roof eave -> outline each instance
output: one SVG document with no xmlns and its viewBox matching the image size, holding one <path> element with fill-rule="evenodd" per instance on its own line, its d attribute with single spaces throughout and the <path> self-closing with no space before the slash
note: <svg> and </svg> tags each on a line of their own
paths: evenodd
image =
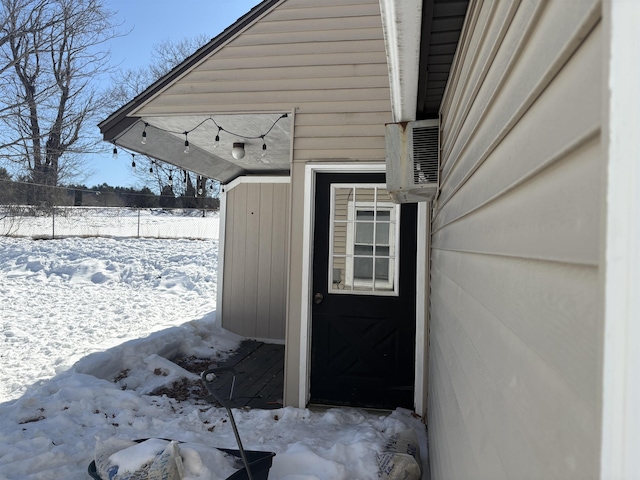
<svg viewBox="0 0 640 480">
<path fill-rule="evenodd" d="M 383 28 L 387 53 L 392 109 L 392 115 L 395 123 L 416 120 L 417 96 L 418 86 L 422 11 L 422 0 L 380 0 Z"/>
</svg>

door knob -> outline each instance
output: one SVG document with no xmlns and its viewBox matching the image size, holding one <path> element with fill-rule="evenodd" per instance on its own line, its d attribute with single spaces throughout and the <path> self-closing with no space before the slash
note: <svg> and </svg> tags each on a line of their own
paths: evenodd
<svg viewBox="0 0 640 480">
<path fill-rule="evenodd" d="M 322 293 L 316 292 L 313 299 L 315 305 L 317 305 L 323 302 L 324 297 Z"/>
</svg>

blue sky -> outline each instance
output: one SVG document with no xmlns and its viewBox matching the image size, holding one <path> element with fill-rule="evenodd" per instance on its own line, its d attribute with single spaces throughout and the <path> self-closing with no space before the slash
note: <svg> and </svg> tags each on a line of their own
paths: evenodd
<svg viewBox="0 0 640 480">
<path fill-rule="evenodd" d="M 164 40 L 176 41 L 201 34 L 213 38 L 260 2 L 260 0 L 104 0 L 106 7 L 116 12 L 116 23 L 122 23 L 122 31 L 133 30 L 126 36 L 111 40 L 109 46 L 112 55 L 111 62 L 125 69 L 148 65 L 154 45 Z M 115 162 L 111 157 L 112 146 L 105 142 L 101 145 L 105 153 L 88 157 L 88 169 L 94 172 L 83 182 L 89 187 L 104 183 L 114 186 L 141 186 L 139 181 L 131 172 L 130 159 L 123 155 Z M 114 110 L 119 106 L 115 105 Z"/>
</svg>

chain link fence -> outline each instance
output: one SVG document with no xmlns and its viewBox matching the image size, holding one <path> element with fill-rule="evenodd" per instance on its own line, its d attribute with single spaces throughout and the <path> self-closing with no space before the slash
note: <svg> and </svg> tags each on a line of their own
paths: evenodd
<svg viewBox="0 0 640 480">
<path fill-rule="evenodd" d="M 79 237 L 97 237 L 170 238 L 205 239 L 219 239 L 219 214 L 218 210 L 195 209 L 139 208 L 117 207 L 40 207 L 9 205 L 0 207 L 0 236 L 25 237 L 49 239 L 74 236 Z"/>
</svg>

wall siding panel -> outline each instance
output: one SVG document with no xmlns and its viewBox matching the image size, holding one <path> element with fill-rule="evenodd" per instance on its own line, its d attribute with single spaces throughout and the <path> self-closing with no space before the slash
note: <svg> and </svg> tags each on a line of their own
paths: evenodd
<svg viewBox="0 0 640 480">
<path fill-rule="evenodd" d="M 270 288 L 271 298 L 279 301 L 271 301 L 270 331 L 277 339 L 285 339 L 285 321 L 286 313 L 288 258 L 290 225 L 289 220 L 290 190 L 288 185 L 287 188 L 274 188 L 274 204 L 277 209 L 274 213 L 272 235 L 274 248 L 271 249 L 271 263 L 280 267 L 271 269 Z"/>
<path fill-rule="evenodd" d="M 454 348 L 445 337 L 440 337 L 438 341 L 432 342 L 430 347 L 434 349 L 433 356 L 442 359 L 437 364 L 438 374 L 444 382 L 442 391 L 437 394 L 439 398 L 445 399 L 454 397 L 460 400 L 459 404 L 452 406 L 446 414 L 445 421 L 437 427 L 450 439 L 443 445 L 438 445 L 438 452 L 447 447 L 449 459 L 461 444 L 467 454 L 455 460 L 455 470 L 450 474 L 451 478 L 478 478 L 495 479 L 508 478 L 502 461 L 484 429 L 478 428 L 478 424 L 483 424 L 485 420 L 475 398 L 466 393 L 472 390 L 468 374 L 463 370 L 462 361 L 453 356 L 443 354 Z M 478 432 L 478 437 L 468 436 L 458 429 L 449 429 L 447 424 L 463 423 L 468 431 Z M 482 470 L 484 477 L 469 477 L 467 472 L 475 470 Z M 456 389 L 464 391 L 465 395 L 461 396 L 456 393 Z"/>
<path fill-rule="evenodd" d="M 285 320 L 287 257 L 289 183 L 246 183 L 239 185 L 227 192 L 227 200 L 224 280 L 222 324 L 224 328 L 250 338 L 284 340 Z"/>
<path fill-rule="evenodd" d="M 589 324 L 584 326 L 585 332 L 570 332 L 581 337 L 569 354 L 554 351 L 553 346 L 558 343 L 554 335 L 558 335 L 567 312 L 547 308 L 541 313 L 537 307 L 529 316 L 537 323 L 527 322 L 527 318 L 513 319 L 514 311 L 518 313 L 535 302 L 513 308 L 513 304 L 526 297 L 528 292 L 517 293 L 518 288 L 512 288 L 493 296 L 495 303 L 505 302 L 501 308 L 509 317 L 505 320 L 479 302 L 489 298 L 464 289 L 469 284 L 477 285 L 497 279 L 485 277 L 494 273 L 490 268 L 470 281 L 457 283 L 440 271 L 434 271 L 435 288 L 432 292 L 432 301 L 440 318 L 446 317 L 442 333 L 452 346 L 444 351 L 455 352 L 452 361 L 459 362 L 466 373 L 467 386 L 454 381 L 459 390 L 456 397 L 461 404 L 470 403 L 479 409 L 486 423 L 464 426 L 470 437 L 482 436 L 485 428 L 505 463 L 509 478 L 519 478 L 525 471 L 533 478 L 561 478 L 567 475 L 564 458 L 572 458 L 581 471 L 581 479 L 594 465 L 589 451 L 581 446 L 596 434 L 593 413 L 598 394 L 579 360 L 586 358 L 586 367 L 595 364 L 595 352 L 586 341 L 590 338 Z M 586 317 L 592 316 L 594 301 L 583 296 L 595 282 L 596 273 L 579 274 L 578 281 L 572 285 L 583 298 Z M 551 273 L 549 284 L 566 286 L 565 280 L 575 280 L 568 275 L 558 279 Z M 519 287 L 531 288 L 533 282 L 519 279 Z M 577 380 L 570 377 L 573 372 L 581 372 L 583 377 Z M 567 364 L 557 363 L 558 356 L 569 358 Z M 511 266 L 513 270 L 527 271 L 523 267 Z M 566 292 L 557 292 L 558 297 L 565 299 Z M 543 333 L 530 332 L 537 326 Z M 569 405 L 559 417 L 558 412 Z M 516 278 L 506 277 L 505 283 Z M 588 385 L 576 385 L 581 381 Z"/>
<path fill-rule="evenodd" d="M 594 212 L 599 212 L 600 172 L 602 155 L 599 148 L 592 142 L 587 146 L 578 150 L 568 157 L 544 170 L 527 182 L 466 215 L 435 231 L 433 237 L 434 247 L 468 251 L 596 265 L 599 253 L 599 237 L 592 233 L 598 231 L 600 219 Z"/>
<path fill-rule="evenodd" d="M 572 93 L 555 84 L 556 76 L 566 65 L 569 59 L 576 51 L 596 22 L 599 17 L 594 17 L 593 1 L 572 2 L 544 2 L 545 8 L 532 17 L 530 9 L 523 9 L 523 17 L 529 21 L 527 27 L 517 22 L 509 31 L 495 56 L 486 59 L 492 63 L 476 94 L 467 100 L 472 102 L 468 112 L 464 112 L 464 121 L 458 130 L 450 130 L 444 133 L 442 147 L 444 160 L 442 198 L 443 202 L 478 168 L 478 164 L 485 160 L 492 150 L 508 133 L 552 82 L 566 94 Z M 591 82 L 576 82 L 574 77 L 572 86 L 577 89 L 588 88 Z M 600 72 L 600 56 L 591 67 Z M 589 76 L 590 81 L 600 82 L 600 78 Z M 525 7 L 535 2 L 522 2 Z M 583 107 L 578 102 L 571 107 Z M 443 114 L 443 121 L 447 121 L 447 116 Z M 465 93 L 460 100 L 470 93 Z M 521 45 L 520 49 L 513 46 Z"/>
<path fill-rule="evenodd" d="M 304 32 L 256 33 L 251 31 L 246 33 L 241 37 L 234 41 L 234 45 L 240 46 L 249 45 L 263 45 L 268 44 L 278 46 L 282 44 L 291 42 L 295 43 L 308 41 L 308 35 Z M 314 38 L 318 41 L 327 41 L 362 40 L 377 40 L 380 38 L 378 26 L 368 28 L 362 28 L 338 31 L 328 30 L 318 31 L 314 32 Z"/>
<path fill-rule="evenodd" d="M 454 200 L 442 199 L 439 204 L 441 211 L 435 225 L 436 229 L 469 212 L 471 208 L 477 208 L 533 175 L 539 174 L 541 169 L 562 159 L 591 138 L 598 139 L 600 115 L 599 102 L 592 101 L 599 96 L 602 88 L 599 63 L 601 32 L 597 31 L 586 40 L 584 45 L 557 76 L 554 82 L 555 88 L 546 90 L 531 107 L 526 114 L 511 130 L 484 161 L 481 169 L 476 169 L 471 160 L 459 165 L 459 177 L 463 177 L 462 168 L 472 169 L 474 173 L 459 187 L 460 193 Z M 481 143 L 485 151 L 490 140 L 482 137 L 475 143 Z M 446 185 L 457 182 L 452 174 Z M 505 158 L 509 158 L 508 163 L 500 160 Z M 573 86 L 581 83 L 579 89 Z"/>
<path fill-rule="evenodd" d="M 274 184 L 266 184 L 261 186 L 258 192 L 259 197 L 258 202 L 261 207 L 258 213 L 259 230 L 261 233 L 259 240 L 260 246 L 264 254 L 259 255 L 258 259 L 257 292 L 257 305 L 259 306 L 256 318 L 256 336 L 260 338 L 268 338 L 270 324 L 271 296 L 272 258 L 271 250 L 276 247 L 273 243 L 273 218 L 275 213 L 272 209 L 262 207 L 274 204 Z"/>
<path fill-rule="evenodd" d="M 600 202 L 604 189 L 604 159 L 600 129 L 602 121 L 602 31 L 599 1 L 562 2 L 526 1 L 473 1 L 441 110 L 442 190 L 433 210 L 430 294 L 430 372 L 428 421 L 431 471 L 433 479 L 520 478 L 598 478 L 599 467 L 602 349 L 601 223 Z"/>
</svg>

